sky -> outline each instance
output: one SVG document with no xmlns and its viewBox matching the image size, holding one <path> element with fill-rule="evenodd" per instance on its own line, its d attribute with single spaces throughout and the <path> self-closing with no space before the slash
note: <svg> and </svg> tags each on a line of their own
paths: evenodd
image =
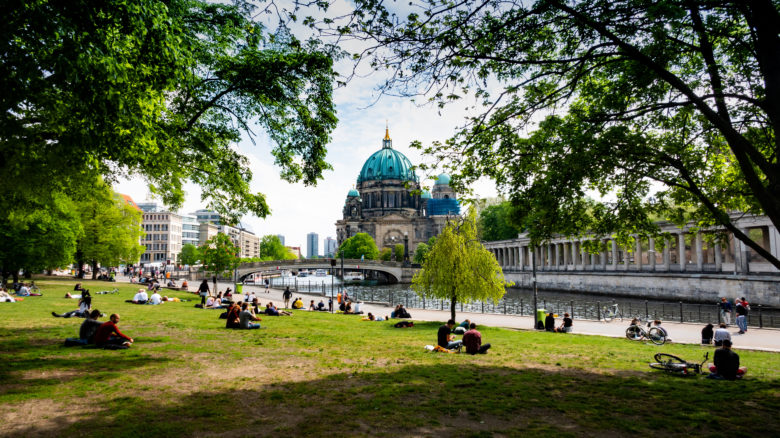
<svg viewBox="0 0 780 438">
<path fill-rule="evenodd" d="M 312 231 L 319 235 L 319 255 L 323 254 L 325 237 L 336 237 L 335 222 L 342 217 L 342 209 L 348 192 L 354 185 L 364 162 L 374 152 L 381 149 L 387 123 L 394 148 L 404 154 L 416 165 L 424 161 L 419 151 L 409 148 L 411 141 L 418 140 L 427 145 L 437 140 L 443 141 L 454 134 L 455 128 L 463 123 L 466 114 L 462 108 L 453 107 L 442 110 L 432 105 L 420 106 L 409 99 L 389 96 L 379 96 L 376 87 L 382 80 L 381 75 L 368 75 L 352 79 L 346 86 L 335 90 L 334 95 L 339 123 L 332 133 L 326 160 L 333 166 L 333 170 L 324 172 L 324 178 L 314 187 L 288 183 L 279 177 L 279 168 L 274 166 L 270 142 L 266 136 L 258 134 L 253 145 L 249 139 L 242 140 L 237 146 L 241 153 L 248 157 L 253 174 L 252 189 L 266 195 L 272 213 L 265 219 L 246 215 L 242 220 L 258 236 L 283 234 L 286 246 L 300 246 L 302 253 L 307 254 L 306 235 Z M 149 188 L 143 179 L 120 180 L 114 190 L 130 196 L 138 203 L 149 199 Z M 200 189 L 191 183 L 185 186 L 187 197 L 180 214 L 190 213 L 205 206 L 200 200 Z M 473 187 L 475 195 L 483 198 L 496 196 L 495 185 L 489 181 L 480 181 Z M 438 172 L 422 173 L 417 171 L 422 184 L 431 187 Z M 348 73 L 352 64 L 340 63 L 336 68 L 343 74 Z"/>
</svg>

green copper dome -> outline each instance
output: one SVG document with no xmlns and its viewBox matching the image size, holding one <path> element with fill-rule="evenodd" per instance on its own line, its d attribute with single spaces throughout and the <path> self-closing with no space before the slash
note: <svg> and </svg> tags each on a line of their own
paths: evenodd
<svg viewBox="0 0 780 438">
<path fill-rule="evenodd" d="M 348 193 L 347 197 L 359 197 L 359 192 L 354 188 L 352 188 Z"/>
<path fill-rule="evenodd" d="M 412 164 L 406 156 L 392 148 L 392 142 L 389 136 L 389 132 L 386 131 L 382 149 L 376 152 L 369 157 L 364 164 L 357 180 L 358 183 L 370 180 L 388 180 L 392 179 L 418 182 L 418 177 L 412 169 Z"/>
<path fill-rule="evenodd" d="M 437 178 L 435 184 L 436 185 L 449 185 L 451 179 L 449 175 L 445 173 L 441 173 Z"/>
</svg>

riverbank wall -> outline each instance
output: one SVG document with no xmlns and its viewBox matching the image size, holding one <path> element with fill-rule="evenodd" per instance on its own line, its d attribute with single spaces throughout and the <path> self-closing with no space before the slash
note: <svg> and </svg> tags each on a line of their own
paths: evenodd
<svg viewBox="0 0 780 438">
<path fill-rule="evenodd" d="M 736 275 L 697 273 L 591 272 L 543 272 L 536 272 L 537 288 L 543 290 L 558 290 L 562 291 L 666 300 L 682 300 L 688 302 L 713 303 L 721 297 L 733 298 L 744 296 L 752 304 L 759 304 L 776 307 L 780 307 L 780 275 Z M 532 288 L 532 273 L 528 271 L 503 273 L 506 279 L 515 283 L 515 287 L 524 288 Z"/>
</svg>

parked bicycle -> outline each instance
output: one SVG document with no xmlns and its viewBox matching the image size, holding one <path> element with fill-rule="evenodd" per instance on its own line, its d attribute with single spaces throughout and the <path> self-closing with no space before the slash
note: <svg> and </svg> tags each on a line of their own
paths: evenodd
<svg viewBox="0 0 780 438">
<path fill-rule="evenodd" d="M 622 322 L 624 316 L 617 303 L 612 304 L 614 305 L 609 306 L 605 306 L 602 310 L 602 315 L 605 322 L 610 322 L 616 318 L 620 318 Z"/>
<path fill-rule="evenodd" d="M 651 368 L 661 370 L 673 374 L 686 376 L 690 375 L 707 374 L 703 364 L 708 360 L 709 352 L 707 352 L 704 357 L 703 361 L 699 363 L 692 362 L 688 362 L 676 356 L 665 353 L 656 353 L 654 357 L 656 362 L 648 364 Z"/>
<path fill-rule="evenodd" d="M 657 345 L 663 345 L 667 339 L 665 332 L 657 327 L 651 327 L 651 323 L 649 320 L 647 324 L 647 330 L 638 324 L 633 324 L 627 328 L 625 334 L 628 339 L 636 341 L 648 340 Z"/>
</svg>

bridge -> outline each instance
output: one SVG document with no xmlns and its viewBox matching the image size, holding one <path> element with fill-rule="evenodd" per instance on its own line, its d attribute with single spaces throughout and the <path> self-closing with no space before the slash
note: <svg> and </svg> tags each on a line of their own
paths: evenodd
<svg viewBox="0 0 780 438">
<path fill-rule="evenodd" d="M 342 267 L 346 271 L 368 271 L 379 272 L 386 276 L 390 283 L 410 283 L 413 276 L 419 269 L 407 266 L 400 262 L 395 262 L 371 260 L 349 259 L 337 259 L 335 266 L 331 265 L 331 259 L 297 259 L 295 260 L 283 260 L 262 262 L 244 263 L 238 266 L 236 270 L 239 281 L 242 281 L 251 274 L 260 274 L 264 275 L 275 274 L 280 274 L 284 271 L 298 271 L 302 269 L 313 270 L 319 269 L 334 270 L 339 271 Z"/>
</svg>

